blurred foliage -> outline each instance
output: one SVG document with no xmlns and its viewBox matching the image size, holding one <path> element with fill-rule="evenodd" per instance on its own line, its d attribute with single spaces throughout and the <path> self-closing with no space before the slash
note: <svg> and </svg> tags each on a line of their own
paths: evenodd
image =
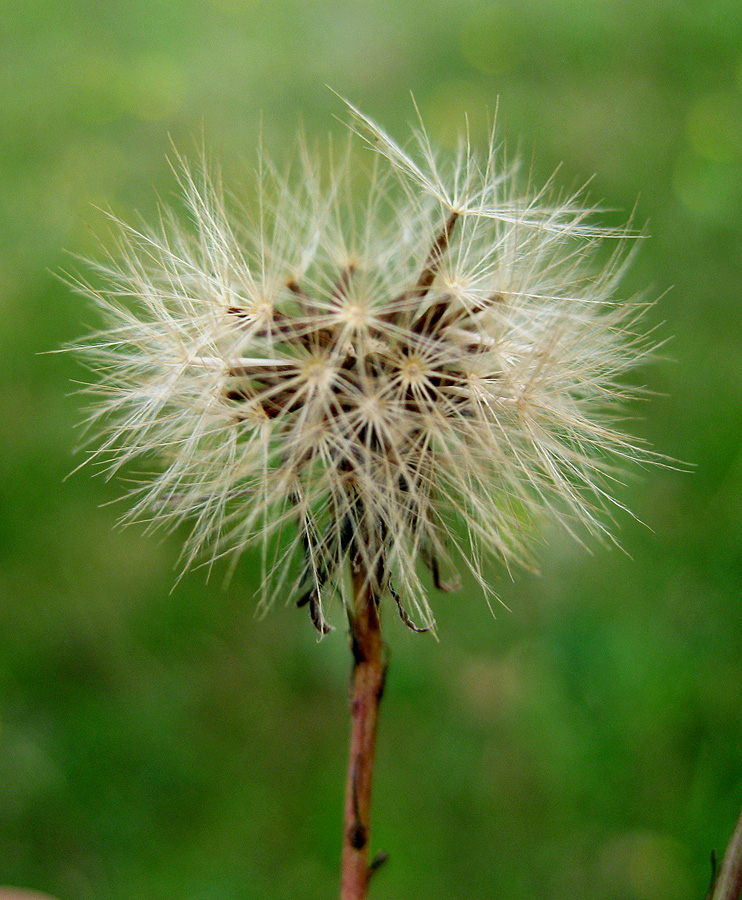
<svg viewBox="0 0 742 900">
<path fill-rule="evenodd" d="M 228 185 L 247 184 L 261 121 L 267 146 L 280 151 L 301 116 L 310 135 L 341 131 L 342 108 L 327 83 L 404 138 L 413 93 L 437 142 L 448 143 L 466 114 L 476 140 L 497 104 L 509 146 L 521 146 L 542 180 L 561 164 L 556 183 L 568 189 L 589 179 L 611 225 L 633 216 L 649 233 L 625 288 L 663 297 L 649 313 L 661 336 L 674 336 L 663 357 L 640 374 L 656 397 L 636 410 L 632 427 L 667 455 L 693 463 L 693 473 L 658 468 L 635 474 L 619 494 L 645 526 L 621 514 L 620 549 L 592 547 L 592 554 L 558 534 L 549 535 L 540 556 L 541 575 L 495 576 L 505 607 L 491 616 L 475 590 L 437 600 L 441 643 L 389 623 L 392 663 L 381 728 L 373 842 L 392 854 L 372 890 L 377 897 L 695 900 L 706 892 L 709 850 L 722 850 L 742 802 L 742 255 L 742 12 L 738 0 L 626 0 L 427 1 L 171 0 L 26 0 L 5 6 L 0 34 L 0 447 L 0 881 L 42 889 L 67 900 L 325 898 L 336 893 L 346 736 L 347 647 L 341 630 L 317 645 L 306 616 L 288 606 L 254 618 L 254 558 L 246 557 L 228 588 L 196 571 L 173 587 L 180 536 L 155 540 L 136 527 L 116 531 L 116 487 L 83 471 L 62 482 L 74 465 L 80 402 L 69 390 L 84 374 L 70 355 L 42 355 L 89 330 L 93 312 L 55 276 L 108 241 L 101 205 L 128 219 L 154 216 L 158 192 L 168 200 L 176 187 L 166 159 L 172 145 L 193 156 L 202 142 L 221 160 Z"/>
</svg>

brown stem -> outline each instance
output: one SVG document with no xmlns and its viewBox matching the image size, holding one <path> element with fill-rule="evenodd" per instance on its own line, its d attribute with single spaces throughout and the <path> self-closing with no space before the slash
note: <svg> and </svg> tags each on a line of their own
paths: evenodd
<svg viewBox="0 0 742 900">
<path fill-rule="evenodd" d="M 383 693 L 386 667 L 376 593 L 364 566 L 356 559 L 353 570 L 354 608 L 350 618 L 352 647 L 354 662 L 351 684 L 351 706 L 352 724 L 345 804 L 341 888 L 340 900 L 365 900 L 371 871 L 368 861 L 372 777 L 379 705 Z"/>
<path fill-rule="evenodd" d="M 424 266 L 414 290 L 421 298 L 425 295 L 432 284 L 439 269 L 442 260 L 448 248 L 452 232 L 459 215 L 457 211 L 451 211 L 443 229 L 437 237 L 429 253 Z"/>
<path fill-rule="evenodd" d="M 724 855 L 719 873 L 710 896 L 711 900 L 738 900 L 742 895 L 742 813 L 739 818 Z"/>
</svg>

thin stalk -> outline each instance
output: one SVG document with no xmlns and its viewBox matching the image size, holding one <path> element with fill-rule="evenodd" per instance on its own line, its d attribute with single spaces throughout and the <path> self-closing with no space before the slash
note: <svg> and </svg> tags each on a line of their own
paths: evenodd
<svg viewBox="0 0 742 900">
<path fill-rule="evenodd" d="M 345 804 L 343 842 L 341 888 L 340 900 L 366 900 L 370 875 L 376 866 L 368 862 L 372 778 L 379 706 L 384 687 L 386 665 L 377 598 L 365 567 L 356 559 L 352 572 L 354 604 L 350 619 L 353 665 L 351 684 L 351 733 Z"/>
<path fill-rule="evenodd" d="M 718 875 L 708 894 L 710 900 L 738 900 L 742 895 L 742 815 L 741 813 L 726 850 Z"/>
</svg>

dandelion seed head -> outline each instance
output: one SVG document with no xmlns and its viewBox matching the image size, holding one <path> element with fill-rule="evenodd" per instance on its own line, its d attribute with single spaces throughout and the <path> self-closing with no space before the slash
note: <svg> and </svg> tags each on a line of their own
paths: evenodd
<svg viewBox="0 0 742 900">
<path fill-rule="evenodd" d="M 429 568 L 435 588 L 451 587 L 447 572 L 463 565 L 486 591 L 489 561 L 527 562 L 534 526 L 549 516 L 606 535 L 611 521 L 611 490 L 618 464 L 649 455 L 614 424 L 631 392 L 624 376 L 652 350 L 638 324 L 642 305 L 616 296 L 628 234 L 597 229 L 574 197 L 559 201 L 548 191 L 520 190 L 515 172 L 492 142 L 481 159 L 465 143 L 451 161 L 435 154 L 422 127 L 408 151 L 351 106 L 352 131 L 375 152 L 362 155 L 352 146 L 326 170 L 300 143 L 297 168 L 286 176 L 262 157 L 254 204 L 231 209 L 206 169 L 194 176 L 185 166 L 180 177 L 191 227 L 164 211 L 158 229 L 137 229 L 118 223 L 120 248 L 98 267 L 104 286 L 79 285 L 101 308 L 106 326 L 83 347 L 90 365 L 98 372 L 89 427 L 95 446 L 91 457 L 111 475 L 142 460 L 157 460 L 157 475 L 144 474 L 134 487 L 130 518 L 147 518 L 153 525 L 192 522 L 183 565 L 243 552 L 251 543 L 263 543 L 263 600 L 286 593 L 309 605 L 315 626 L 326 631 L 326 605 L 340 591 L 347 562 L 364 569 L 376 593 L 393 598 L 406 624 L 433 625 L 422 571 Z M 616 244 L 607 264 L 596 267 L 595 258 L 609 241 Z M 358 192 L 359 170 L 365 174 L 366 193 Z"/>
</svg>

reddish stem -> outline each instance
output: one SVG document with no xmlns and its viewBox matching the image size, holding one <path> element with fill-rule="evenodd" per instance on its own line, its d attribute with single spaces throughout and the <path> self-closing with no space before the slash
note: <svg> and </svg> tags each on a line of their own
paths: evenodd
<svg viewBox="0 0 742 900">
<path fill-rule="evenodd" d="M 355 607 L 351 617 L 351 635 L 354 664 L 351 685 L 351 711 L 352 719 L 350 749 L 346 790 L 342 863 L 341 900 L 365 900 L 371 871 L 368 861 L 372 777 L 379 706 L 383 692 L 386 667 L 377 600 L 364 567 L 356 564 L 353 573 Z"/>
</svg>

